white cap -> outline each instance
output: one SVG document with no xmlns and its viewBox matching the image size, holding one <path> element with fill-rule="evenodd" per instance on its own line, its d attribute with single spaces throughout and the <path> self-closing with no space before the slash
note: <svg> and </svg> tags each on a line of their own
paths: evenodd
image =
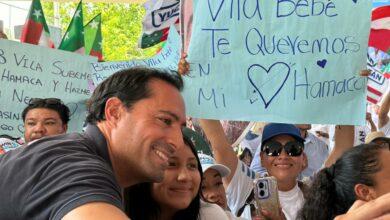
<svg viewBox="0 0 390 220">
<path fill-rule="evenodd" d="M 365 143 L 367 144 L 376 140 L 380 138 L 383 139 L 388 139 L 384 133 L 385 132 L 379 131 L 373 131 L 375 132 L 371 132 L 366 135 L 365 139 Z"/>
<path fill-rule="evenodd" d="M 203 172 L 205 172 L 210 168 L 215 170 L 218 171 L 222 178 L 230 174 L 230 169 L 224 165 L 220 164 L 216 164 L 214 158 L 211 157 L 211 156 L 204 154 L 198 154 L 198 156 L 200 160 Z"/>
</svg>

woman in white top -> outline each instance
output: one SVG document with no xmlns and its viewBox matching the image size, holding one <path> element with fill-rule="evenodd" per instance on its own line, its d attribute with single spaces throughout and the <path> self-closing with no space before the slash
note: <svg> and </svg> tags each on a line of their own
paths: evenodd
<svg viewBox="0 0 390 220">
<path fill-rule="evenodd" d="M 262 164 L 267 170 L 270 175 L 274 176 L 277 180 L 280 205 L 282 209 L 283 213 L 271 213 L 266 210 L 261 210 L 262 215 L 272 219 L 281 219 L 294 220 L 304 201 L 303 193 L 298 184 L 297 178 L 300 172 L 307 167 L 307 158 L 303 150 L 303 139 L 300 135 L 299 130 L 293 125 L 272 123 L 265 126 L 262 137 L 262 151 L 260 155 Z M 254 172 L 238 159 L 235 153 L 227 140 L 219 121 L 211 120 L 200 120 L 201 126 L 210 142 L 213 149 L 215 160 L 219 163 L 228 167 L 232 172 L 223 179 L 223 183 L 226 189 L 227 198 L 227 202 L 233 214 L 247 218 L 254 217 L 248 205 L 253 189 L 253 181 L 257 175 Z M 274 217 L 278 215 L 282 217 Z"/>
</svg>

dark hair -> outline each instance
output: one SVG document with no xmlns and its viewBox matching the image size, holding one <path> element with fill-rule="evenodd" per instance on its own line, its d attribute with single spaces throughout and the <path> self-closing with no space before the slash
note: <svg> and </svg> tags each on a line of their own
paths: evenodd
<svg viewBox="0 0 390 220">
<path fill-rule="evenodd" d="M 153 79 L 158 79 L 166 82 L 181 91 L 183 87 L 183 82 L 180 76 L 174 72 L 169 72 L 164 70 L 141 67 L 132 67 L 134 68 L 125 69 L 117 72 L 109 77 L 97 86 L 87 103 L 88 115 L 86 120 L 90 123 L 94 123 L 105 120 L 105 116 L 104 111 L 107 100 L 112 97 L 117 97 L 129 108 L 131 108 L 133 104 L 142 99 L 148 98 L 152 95 L 148 83 Z"/>
<path fill-rule="evenodd" d="M 356 199 L 354 188 L 356 184 L 364 184 L 368 186 L 373 186 L 377 183 L 374 182 L 373 175 L 374 174 L 381 170 L 381 164 L 379 160 L 380 151 L 385 148 L 373 143 L 359 145 L 349 150 L 338 159 L 335 164 L 330 167 L 322 169 L 315 177 L 312 185 L 308 192 L 305 202 L 297 218 L 307 220 L 311 219 L 324 220 L 333 219 L 338 215 L 346 213 L 355 201 Z"/>
<path fill-rule="evenodd" d="M 31 110 L 33 109 L 40 108 L 44 108 L 56 111 L 59 115 L 63 124 L 65 125 L 69 123 L 70 117 L 70 111 L 69 109 L 60 99 L 56 98 L 31 98 L 28 105 L 23 111 L 22 114 L 23 123 L 25 121 L 27 113 Z"/>
<path fill-rule="evenodd" d="M 125 189 L 124 193 L 125 209 L 126 214 L 133 220 L 158 220 L 161 212 L 160 205 L 153 199 L 152 194 L 152 183 L 142 183 L 131 186 Z M 187 208 L 179 211 L 174 215 L 173 220 L 180 220 L 184 219 L 189 220 L 197 220 L 199 217 L 200 205 L 201 183 L 198 190 L 198 193 Z M 197 154 L 195 147 L 192 141 L 188 138 L 184 136 L 183 138 L 186 145 L 190 148 L 196 159 L 198 164 L 198 170 L 202 178 L 203 173 L 200 161 Z"/>
<path fill-rule="evenodd" d="M 239 156 L 239 159 L 242 160 L 244 159 L 246 155 L 251 156 L 249 157 L 253 158 L 251 151 L 247 148 L 245 148 Z"/>
</svg>

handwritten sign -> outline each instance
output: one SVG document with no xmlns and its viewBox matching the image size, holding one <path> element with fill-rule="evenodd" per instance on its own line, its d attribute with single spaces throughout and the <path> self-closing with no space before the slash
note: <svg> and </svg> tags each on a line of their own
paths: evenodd
<svg viewBox="0 0 390 220">
<path fill-rule="evenodd" d="M 194 117 L 220 119 L 297 123 L 336 124 L 364 124 L 366 89 L 367 78 L 357 76 L 360 70 L 365 69 L 368 37 L 370 23 L 371 1 L 365 0 L 260 0 L 250 1 L 230 0 L 196 0 L 194 4 L 194 18 L 188 60 L 191 64 L 190 76 L 185 78 L 186 87 L 184 93 L 188 114 Z"/>
<path fill-rule="evenodd" d="M 97 85 L 105 79 L 117 71 L 135 66 L 145 66 L 157 68 L 166 68 L 172 70 L 177 70 L 177 66 L 180 56 L 180 44 L 180 39 L 179 35 L 173 26 L 170 29 L 167 42 L 163 49 L 155 56 L 144 60 L 135 60 L 119 62 L 96 62 L 91 64 L 92 79 L 94 84 Z"/>
<path fill-rule="evenodd" d="M 5 40 L 0 40 L 0 134 L 8 134 L 16 137 L 23 136 L 24 130 L 21 114 L 23 110 L 28 104 L 31 98 L 47 98 L 51 97 L 60 98 L 70 108 L 71 114 L 71 118 L 68 127 L 68 131 L 81 131 L 85 117 L 86 108 L 85 103 L 91 94 L 89 90 L 87 81 L 90 76 L 89 69 L 89 62 L 96 62 L 96 58 L 78 55 L 78 54 L 26 44 Z"/>
</svg>

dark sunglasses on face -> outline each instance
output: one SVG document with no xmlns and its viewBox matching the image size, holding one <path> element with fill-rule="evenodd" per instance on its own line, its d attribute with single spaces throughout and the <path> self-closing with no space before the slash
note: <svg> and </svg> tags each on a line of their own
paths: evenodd
<svg viewBox="0 0 390 220">
<path fill-rule="evenodd" d="M 271 140 L 266 142 L 262 148 L 262 151 L 268 156 L 274 156 L 272 157 L 280 156 L 283 148 L 284 150 L 288 156 L 292 156 L 294 157 L 302 155 L 304 149 L 304 145 L 302 142 L 296 141 L 292 141 L 288 142 L 284 145 L 276 141 Z"/>
</svg>

